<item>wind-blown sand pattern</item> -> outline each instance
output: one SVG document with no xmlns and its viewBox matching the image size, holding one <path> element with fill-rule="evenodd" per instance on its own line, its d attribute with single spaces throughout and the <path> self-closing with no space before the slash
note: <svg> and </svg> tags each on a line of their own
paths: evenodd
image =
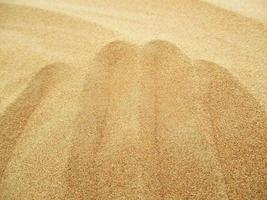
<svg viewBox="0 0 267 200">
<path fill-rule="evenodd" d="M 262 12 L 257 13 L 252 9 L 266 6 L 263 1 L 253 2 L 250 10 L 225 4 L 222 8 L 218 7 L 221 3 L 212 4 L 207 1 L 164 0 L 130 1 L 126 0 L 76 1 L 67 0 L 49 1 L 0 0 L 0 199 L 73 199 L 220 199 L 267 199 L 266 157 L 267 153 L 267 85 L 266 81 L 267 49 L 267 33 L 266 18 Z M 230 6 L 232 10 L 225 10 Z"/>
</svg>

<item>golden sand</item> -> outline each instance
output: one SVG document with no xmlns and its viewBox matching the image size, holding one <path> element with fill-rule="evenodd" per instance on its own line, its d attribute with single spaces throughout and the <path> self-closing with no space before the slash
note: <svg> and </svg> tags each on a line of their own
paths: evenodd
<svg viewBox="0 0 267 200">
<path fill-rule="evenodd" d="M 205 1 L 191 0 L 78 0 L 37 1 L 31 0 L 0 0 L 0 200 L 91 199 L 217 199 L 241 199 L 262 200 L 267 198 L 267 135 L 267 69 L 267 24 L 265 12 L 266 5 L 264 1 L 247 1 L 246 6 L 214 0 Z"/>
</svg>

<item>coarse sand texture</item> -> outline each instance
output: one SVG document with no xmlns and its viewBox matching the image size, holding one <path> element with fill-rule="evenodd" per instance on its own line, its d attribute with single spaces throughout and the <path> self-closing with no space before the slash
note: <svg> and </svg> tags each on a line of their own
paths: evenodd
<svg viewBox="0 0 267 200">
<path fill-rule="evenodd" d="M 264 11 L 267 7 L 266 1 L 248 0 L 246 6 L 237 1 L 191 0 L 76 0 L 39 0 L 0 0 L 0 200 L 138 200 L 195 200 L 267 200 L 267 16 Z"/>
</svg>

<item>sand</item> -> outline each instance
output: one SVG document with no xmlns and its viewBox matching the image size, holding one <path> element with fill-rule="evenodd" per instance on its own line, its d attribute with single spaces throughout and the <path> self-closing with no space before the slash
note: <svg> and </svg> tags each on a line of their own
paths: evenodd
<svg viewBox="0 0 267 200">
<path fill-rule="evenodd" d="M 267 17 L 266 2 L 261 0 L 231 1 L 208 0 L 204 1 L 191 0 L 45 0 L 0 0 L 0 200 L 87 199 L 237 199 L 267 199 L 267 135 Z"/>
</svg>

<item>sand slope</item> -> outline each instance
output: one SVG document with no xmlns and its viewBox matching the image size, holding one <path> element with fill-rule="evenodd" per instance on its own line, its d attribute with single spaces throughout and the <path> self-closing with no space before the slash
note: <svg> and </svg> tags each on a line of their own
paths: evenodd
<svg viewBox="0 0 267 200">
<path fill-rule="evenodd" d="M 1 123 L 0 121 L 1 131 L 1 173 L 1 177 L 8 161 L 11 155 L 12 151 L 16 144 L 16 142 L 20 136 L 29 118 L 36 108 L 41 102 L 45 97 L 50 87 L 53 87 L 56 81 L 60 80 L 60 77 L 55 77 L 57 72 L 57 64 L 44 67 L 41 71 L 37 73 L 33 79 L 29 84 L 29 85 L 15 101 L 11 104 L 9 106 L 5 111 L 1 117 Z"/>
<path fill-rule="evenodd" d="M 125 1 L 116 0 L 86 1 L 59 0 L 55 1 L 10 1 L 0 0 L 0 199 L 241 199 L 266 199 L 267 131 L 266 99 L 267 29 L 264 17 L 258 18 L 251 11 L 238 14 L 202 1 L 147 0 Z"/>
</svg>

